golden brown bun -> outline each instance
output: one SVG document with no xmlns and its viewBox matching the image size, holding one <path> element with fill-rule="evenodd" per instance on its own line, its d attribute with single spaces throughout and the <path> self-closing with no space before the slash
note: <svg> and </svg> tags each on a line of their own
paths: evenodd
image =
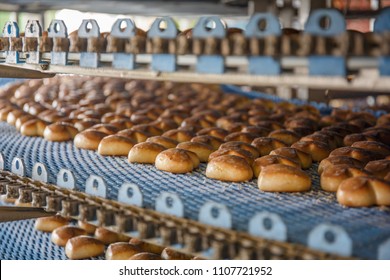
<svg viewBox="0 0 390 280">
<path fill-rule="evenodd" d="M 350 134 L 345 136 L 343 142 L 344 146 L 350 146 L 354 144 L 355 142 L 368 141 L 377 141 L 377 138 L 367 135 L 360 133 L 353 133 L 355 134 Z"/>
<path fill-rule="evenodd" d="M 279 155 L 284 156 L 299 162 L 301 165 L 302 169 L 307 169 L 311 167 L 312 163 L 312 159 L 310 155 L 308 153 L 300 151 L 300 150 L 289 147 L 283 147 L 274 150 L 269 154 L 272 155 Z"/>
<path fill-rule="evenodd" d="M 147 252 L 143 252 L 136 254 L 127 259 L 129 260 L 162 260 L 161 256 L 159 255 Z"/>
<path fill-rule="evenodd" d="M 73 125 L 66 123 L 59 122 L 48 125 L 45 129 L 43 135 L 46 141 L 53 141 L 57 142 L 66 141 L 72 140 L 76 135 L 78 131 Z"/>
<path fill-rule="evenodd" d="M 44 217 L 36 219 L 35 224 L 35 229 L 40 231 L 47 232 L 51 232 L 55 229 L 69 224 L 69 220 L 61 216 L 57 215 L 54 216 Z"/>
<path fill-rule="evenodd" d="M 163 146 L 167 149 L 171 148 L 175 148 L 179 143 L 179 142 L 173 139 L 167 137 L 161 136 L 155 136 L 147 138 L 146 142 L 151 142 L 159 144 Z"/>
<path fill-rule="evenodd" d="M 70 259 L 84 259 L 93 257 L 101 255 L 104 253 L 105 246 L 103 242 L 92 237 L 88 236 L 79 236 L 71 238 L 67 241 L 65 248 L 65 252 L 66 256 Z"/>
<path fill-rule="evenodd" d="M 221 155 L 210 160 L 207 165 L 206 172 L 206 176 L 210 178 L 219 180 L 223 181 L 240 182 L 247 181 L 251 180 L 253 176 L 253 172 L 251 167 L 247 161 L 242 157 L 237 156 L 233 155 Z"/>
<path fill-rule="evenodd" d="M 377 154 L 360 148 L 350 147 L 342 147 L 332 151 L 329 156 L 348 156 L 356 159 L 364 163 L 366 163 L 373 160 L 379 159 Z"/>
<path fill-rule="evenodd" d="M 325 143 L 316 141 L 299 141 L 295 143 L 294 143 L 291 147 L 296 149 L 307 153 L 311 155 L 313 161 L 315 162 L 319 162 L 328 157 L 331 151 L 329 146 Z"/>
<path fill-rule="evenodd" d="M 132 147 L 128 154 L 128 161 L 131 163 L 135 163 L 154 164 L 157 156 L 158 154 L 166 149 L 165 147 L 159 144 L 151 142 L 143 142 L 137 144 Z"/>
<path fill-rule="evenodd" d="M 258 136 L 257 134 L 246 132 L 235 132 L 226 136 L 224 140 L 225 142 L 236 141 L 248 143 L 250 144 L 253 140 L 257 138 Z"/>
<path fill-rule="evenodd" d="M 167 247 L 168 248 L 165 248 L 161 254 L 162 259 L 167 260 L 190 260 L 191 258 L 191 256 L 189 256 L 183 253 L 179 252 Z"/>
<path fill-rule="evenodd" d="M 288 145 L 290 146 L 291 145 L 299 140 L 300 136 L 296 133 L 295 132 L 284 129 L 281 129 L 273 131 L 268 135 L 268 137 L 280 140 L 284 142 Z"/>
<path fill-rule="evenodd" d="M 138 253 L 142 252 L 140 248 L 135 245 L 127 243 L 128 242 L 118 242 L 112 244 L 107 248 L 105 256 L 107 260 L 124 260 L 128 259 L 134 255 Z"/>
<path fill-rule="evenodd" d="M 29 136 L 38 136 L 43 137 L 44 131 L 46 127 L 47 123 L 43 121 L 38 119 L 33 119 L 29 121 L 27 121 L 21 126 L 20 131 L 22 135 Z"/>
<path fill-rule="evenodd" d="M 32 119 L 32 116 L 28 114 L 24 114 L 26 115 L 20 115 L 22 116 L 18 117 L 15 123 L 15 126 L 16 130 L 20 131 L 22 125 L 26 122 Z"/>
<path fill-rule="evenodd" d="M 109 230 L 103 227 L 97 227 L 94 234 L 94 237 L 102 242 L 107 245 L 117 242 L 126 242 L 130 240 L 130 238 L 122 234 L 117 233 Z"/>
<path fill-rule="evenodd" d="M 267 155 L 256 159 L 253 164 L 252 166 L 254 174 L 254 175 L 257 179 L 263 167 L 274 164 L 279 164 L 288 165 L 296 168 L 300 168 L 300 163 L 292 159 L 283 156 L 273 155 Z"/>
<path fill-rule="evenodd" d="M 164 248 L 162 247 L 151 243 L 145 242 L 137 238 L 132 238 L 128 243 L 137 246 L 142 251 L 153 253 L 159 255 L 161 254 Z"/>
<path fill-rule="evenodd" d="M 99 124 L 100 122 L 99 120 L 93 119 L 86 119 L 84 120 L 80 120 L 73 125 L 80 131 L 80 132 L 90 128 L 95 125 Z"/>
<path fill-rule="evenodd" d="M 381 156 L 385 157 L 390 155 L 390 147 L 380 142 L 372 141 L 360 141 L 353 143 L 351 147 L 354 147 L 363 149 L 380 154 Z"/>
<path fill-rule="evenodd" d="M 91 127 L 91 130 L 93 130 L 105 133 L 105 134 L 110 135 L 117 133 L 119 130 L 115 126 L 108 124 L 98 124 Z"/>
<path fill-rule="evenodd" d="M 346 180 L 341 183 L 338 189 L 337 194 L 337 199 L 340 204 L 351 207 L 367 207 L 375 205 L 384 206 L 390 206 L 390 187 L 389 183 L 383 180 L 372 177 L 354 177 Z"/>
<path fill-rule="evenodd" d="M 216 127 L 209 127 L 211 128 L 207 128 L 201 129 L 201 130 L 197 132 L 197 136 L 207 135 L 212 136 L 218 138 L 222 140 L 228 135 L 228 131 L 224 129 Z"/>
<path fill-rule="evenodd" d="M 253 158 L 257 158 L 259 157 L 259 153 L 257 149 L 253 146 L 247 143 L 239 141 L 232 141 L 222 144 L 220 147 L 220 149 L 224 149 L 237 148 L 245 150 L 251 153 Z"/>
<path fill-rule="evenodd" d="M 85 222 L 79 220 L 78 222 L 78 226 L 83 229 L 89 234 L 94 234 L 95 231 L 97 227 L 95 225 Z"/>
<path fill-rule="evenodd" d="M 383 160 L 379 160 L 368 162 L 364 169 L 371 173 L 372 173 L 373 176 L 384 179 L 390 171 L 390 160 L 384 159 Z"/>
<path fill-rule="evenodd" d="M 71 226 L 63 226 L 58 228 L 57 228 L 52 232 L 51 239 L 52 242 L 59 246 L 64 247 L 69 239 L 80 235 L 85 235 L 88 233 L 84 230 L 79 227 Z"/>
<path fill-rule="evenodd" d="M 313 141 L 322 142 L 328 145 L 330 150 L 333 150 L 337 148 L 338 147 L 338 143 L 335 138 L 330 136 L 324 133 L 318 132 L 313 134 L 305 136 L 300 139 L 300 141 Z"/>
<path fill-rule="evenodd" d="M 76 135 L 74 139 L 74 143 L 75 147 L 82 149 L 93 150 L 97 150 L 101 141 L 104 137 L 108 136 L 108 134 L 99 131 L 88 129 L 86 130 L 81 132 Z"/>
<path fill-rule="evenodd" d="M 128 155 L 130 150 L 136 143 L 135 141 L 129 138 L 123 136 L 115 135 L 111 135 L 104 137 L 100 142 L 98 148 L 98 153 L 105 156 L 126 156 Z"/>
<path fill-rule="evenodd" d="M 169 172 L 174 173 L 185 173 L 190 172 L 199 165 L 199 159 L 195 153 L 181 149 L 174 148 L 163 151 L 157 155 L 155 163 L 156 168 L 160 170 Z"/>
<path fill-rule="evenodd" d="M 258 151 L 260 155 L 260 156 L 264 156 L 270 154 L 270 152 L 278 148 L 285 147 L 289 146 L 287 144 L 280 140 L 268 137 L 261 137 L 254 139 L 251 145 L 255 147 Z"/>
<path fill-rule="evenodd" d="M 364 176 L 368 176 L 371 174 L 363 169 L 360 169 L 355 167 L 351 167 L 347 165 L 334 165 L 332 166 L 328 166 L 321 174 L 320 181 L 320 185 L 323 190 L 331 192 L 336 192 L 340 184 L 345 180 L 351 177 Z"/>
<path fill-rule="evenodd" d="M 179 142 L 185 142 L 189 141 L 195 136 L 194 133 L 190 132 L 189 130 L 178 129 L 174 129 L 167 131 L 161 135 L 170 138 Z"/>
<path fill-rule="evenodd" d="M 211 146 L 215 149 L 218 149 L 224 142 L 224 141 L 216 137 L 208 135 L 202 135 L 200 136 L 192 137 L 191 142 L 198 142 L 210 145 Z"/>
<path fill-rule="evenodd" d="M 7 123 L 13 126 L 15 126 L 16 120 L 20 117 L 25 114 L 22 110 L 13 110 L 9 112 L 7 116 Z"/>
<path fill-rule="evenodd" d="M 333 156 L 325 159 L 321 161 L 318 167 L 318 172 L 321 176 L 321 174 L 328 166 L 343 165 L 347 165 L 351 167 L 361 168 L 361 169 L 366 165 L 362 162 L 356 159 L 346 156 Z"/>
<path fill-rule="evenodd" d="M 190 151 L 196 154 L 201 162 L 208 162 L 210 154 L 216 150 L 211 146 L 203 143 L 197 142 L 183 142 L 178 144 L 176 148 L 182 149 L 185 150 Z"/>
<path fill-rule="evenodd" d="M 274 164 L 263 167 L 259 175 L 258 180 L 258 185 L 259 189 L 263 191 L 280 192 L 301 192 L 310 190 L 311 184 L 311 180 L 309 176 L 303 171 L 301 169 L 290 166 L 279 164 Z"/>
<path fill-rule="evenodd" d="M 149 124 L 142 124 L 140 125 L 136 125 L 131 128 L 134 131 L 145 133 L 147 133 L 153 136 L 158 136 L 162 134 L 163 134 L 163 130 L 159 128 L 156 126 Z"/>
<path fill-rule="evenodd" d="M 119 132 L 115 135 L 123 136 L 131 139 L 137 142 L 137 143 L 141 143 L 146 141 L 146 139 L 152 136 L 150 133 L 146 132 L 136 131 L 131 128 L 130 129 L 126 129 Z"/>
<path fill-rule="evenodd" d="M 209 159 L 210 162 L 213 159 L 223 155 L 233 155 L 238 156 L 243 158 L 247 161 L 250 166 L 252 165 L 255 158 L 253 156 L 249 151 L 239 148 L 235 147 L 230 147 L 232 148 L 225 148 L 223 149 L 221 148 L 214 152 L 210 154 Z"/>
</svg>

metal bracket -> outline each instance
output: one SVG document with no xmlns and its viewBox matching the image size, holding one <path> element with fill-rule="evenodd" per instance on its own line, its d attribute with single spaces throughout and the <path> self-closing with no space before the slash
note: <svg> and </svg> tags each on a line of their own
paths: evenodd
<svg viewBox="0 0 390 280">
<path fill-rule="evenodd" d="M 48 182 L 48 172 L 46 166 L 43 164 L 38 162 L 34 164 L 32 171 L 32 179 L 35 180 L 43 182 Z"/>
<path fill-rule="evenodd" d="M 390 260 L 390 238 L 388 239 L 380 245 L 379 244 L 378 251 L 378 259 L 381 260 Z"/>
<path fill-rule="evenodd" d="M 352 240 L 344 229 L 340 226 L 333 225 L 329 224 L 320 224 L 313 229 L 309 234 L 308 239 L 308 244 L 311 248 L 326 252 L 331 253 L 337 254 L 343 256 L 350 256 L 352 253 Z"/>
<path fill-rule="evenodd" d="M 100 196 L 98 197 L 106 198 L 107 196 L 107 188 L 103 178 L 100 177 L 95 175 L 90 175 L 86 181 L 85 193 L 95 196 Z"/>
<path fill-rule="evenodd" d="M 42 37 L 42 28 L 38 20 L 29 20 L 26 25 L 25 30 L 25 38 L 36 38 L 39 42 L 41 35 Z M 37 50 L 27 52 L 26 63 L 37 64 L 41 63 L 41 54 L 40 54 L 38 46 L 37 45 Z"/>
<path fill-rule="evenodd" d="M 157 18 L 153 23 L 150 29 L 147 34 L 147 38 L 155 38 L 172 39 L 176 38 L 178 31 L 176 26 L 172 18 L 168 17 L 163 17 L 161 18 Z M 152 61 L 151 66 L 153 71 L 171 72 L 175 72 L 177 67 L 176 66 L 176 54 L 152 54 Z M 160 27 L 162 23 L 166 23 L 166 28 L 162 28 Z"/>
<path fill-rule="evenodd" d="M 17 23 L 12 21 L 8 21 L 5 25 L 3 29 L 3 37 L 5 37 L 9 38 L 9 42 L 11 46 L 11 38 L 15 37 L 19 37 L 19 28 Z M 9 50 L 7 51 L 6 52 L 6 63 L 10 63 L 14 64 L 22 62 L 20 61 L 19 52 L 17 51 Z"/>
<path fill-rule="evenodd" d="M 0 151 L 0 170 L 4 170 L 5 166 L 4 157 L 2 153 Z"/>
<path fill-rule="evenodd" d="M 225 38 L 226 34 L 225 27 L 220 18 L 216 16 L 210 16 L 208 17 L 201 17 L 193 29 L 193 38 L 198 38 L 202 39 L 211 37 L 220 39 Z M 201 73 L 207 73 L 220 74 L 224 73 L 225 69 L 225 60 L 223 56 L 219 55 L 201 55 L 197 57 L 196 72 Z"/>
<path fill-rule="evenodd" d="M 231 214 L 227 207 L 224 205 L 219 203 L 211 202 L 207 202 L 200 208 L 198 220 L 202 223 L 219 227 L 226 228 L 231 228 L 232 226 L 232 219 Z"/>
<path fill-rule="evenodd" d="M 244 32 L 245 36 L 249 38 L 264 38 L 271 35 L 276 36 L 281 36 L 281 31 L 280 24 L 277 18 L 273 14 L 269 13 L 259 13 L 252 16 L 249 21 Z M 249 73 L 259 75 L 279 75 L 281 72 L 281 67 L 279 61 L 275 59 L 271 56 L 250 56 L 248 59 L 248 69 Z"/>
<path fill-rule="evenodd" d="M 56 184 L 60 187 L 68 189 L 74 189 L 76 188 L 75 183 L 75 178 L 73 174 L 70 170 L 64 169 L 60 169 L 60 170 L 57 175 L 57 179 Z"/>
<path fill-rule="evenodd" d="M 100 36 L 100 29 L 98 24 L 96 20 L 92 19 L 87 19 L 89 20 L 83 20 L 78 30 L 78 37 L 81 38 L 99 38 Z M 100 54 L 95 52 L 81 52 L 80 55 L 80 67 L 95 68 L 99 68 Z M 88 27 L 90 26 L 91 28 Z"/>
<path fill-rule="evenodd" d="M 67 38 L 68 36 L 67 28 L 65 24 L 62 20 L 52 20 L 52 21 L 48 29 L 48 37 L 55 38 Z M 68 59 L 68 53 L 66 52 L 51 52 L 51 64 L 56 65 L 67 65 Z"/>
<path fill-rule="evenodd" d="M 325 37 L 330 37 L 339 35 L 345 32 L 346 24 L 343 16 L 338 10 L 334 9 L 317 9 L 312 12 L 309 17 L 306 23 L 305 28 L 305 32 L 313 35 Z M 346 65 L 345 58 L 341 56 L 315 56 L 317 55 L 308 57 L 309 65 L 309 75 L 314 76 L 346 76 Z M 324 19 L 328 19 L 328 24 L 327 28 L 321 27 L 321 21 Z"/>
<path fill-rule="evenodd" d="M 256 214 L 249 222 L 249 227 L 248 232 L 252 235 L 263 237 L 267 239 L 282 241 L 287 241 L 287 228 L 285 224 L 280 216 L 276 214 L 268 212 L 262 212 Z"/>
<path fill-rule="evenodd" d="M 125 39 L 134 37 L 136 34 L 136 26 L 134 22 L 130 19 L 126 18 L 127 19 L 120 19 L 116 20 L 112 27 L 111 33 L 111 37 Z M 127 53 L 113 53 L 113 60 L 112 64 L 114 68 L 119 69 L 124 69 L 131 70 L 135 69 L 135 55 Z M 125 22 L 126 27 L 122 29 L 121 26 Z"/>
<path fill-rule="evenodd" d="M 136 184 L 128 183 L 123 183 L 118 192 L 117 200 L 122 203 L 133 205 L 140 207 L 144 206 L 143 205 L 143 195 L 140 189 Z"/>
<path fill-rule="evenodd" d="M 20 176 L 22 176 L 24 177 L 26 173 L 25 172 L 25 165 L 23 159 L 16 157 L 12 159 L 11 172 Z"/>
<path fill-rule="evenodd" d="M 167 214 L 172 215 L 179 217 L 184 217 L 184 205 L 182 201 L 178 195 L 174 193 L 162 192 L 157 198 L 155 207 L 156 211 Z"/>
</svg>

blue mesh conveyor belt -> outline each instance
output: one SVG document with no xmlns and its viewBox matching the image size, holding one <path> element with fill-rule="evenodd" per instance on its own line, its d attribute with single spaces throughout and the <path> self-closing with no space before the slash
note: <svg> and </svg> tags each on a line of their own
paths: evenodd
<svg viewBox="0 0 390 280">
<path fill-rule="evenodd" d="M 225 204 L 231 212 L 233 219 L 233 227 L 237 230 L 246 231 L 249 219 L 259 212 L 264 210 L 279 214 L 287 225 L 289 242 L 306 244 L 309 231 L 319 224 L 324 222 L 342 226 L 349 234 L 353 242 L 353 255 L 360 258 L 376 259 L 378 245 L 385 241 L 390 235 L 390 216 L 389 209 L 376 207 L 355 209 L 342 207 L 337 202 L 335 196 L 319 189 L 319 179 L 314 167 L 309 171 L 313 180 L 313 190 L 304 194 L 270 193 L 260 192 L 257 187 L 257 181 L 253 180 L 248 183 L 228 183 L 209 179 L 204 175 L 205 165 L 201 166 L 198 170 L 186 175 L 171 174 L 157 170 L 154 166 L 134 164 L 129 164 L 125 157 L 103 157 L 92 151 L 80 150 L 74 147 L 71 142 L 63 143 L 48 142 L 40 138 L 31 138 L 22 136 L 12 127 L 5 123 L 0 123 L 0 151 L 5 157 L 5 169 L 10 170 L 11 161 L 15 156 L 23 159 L 26 165 L 27 176 L 31 176 L 32 165 L 36 162 L 44 163 L 49 169 L 49 182 L 55 182 L 55 176 L 62 167 L 73 171 L 76 178 L 78 187 L 82 190 L 85 181 L 91 174 L 100 175 L 106 180 L 109 199 L 116 199 L 119 188 L 124 181 L 137 184 L 143 192 L 145 207 L 153 209 L 156 197 L 163 191 L 176 192 L 184 202 L 185 208 L 185 217 L 196 220 L 201 206 L 208 201 L 213 201 Z M 1 225 L 1 244 L 0 251 L 4 258 L 16 258 L 20 256 L 7 251 L 8 246 L 4 244 L 4 237 L 17 239 L 26 234 L 21 231 L 19 226 L 9 222 L 9 226 Z M 35 257 L 32 252 L 28 252 L 27 257 Z M 61 254 L 57 255 L 53 253 L 53 258 L 61 258 Z M 26 229 L 30 230 L 31 226 L 27 221 Z M 30 250 L 38 250 L 33 245 Z"/>
</svg>

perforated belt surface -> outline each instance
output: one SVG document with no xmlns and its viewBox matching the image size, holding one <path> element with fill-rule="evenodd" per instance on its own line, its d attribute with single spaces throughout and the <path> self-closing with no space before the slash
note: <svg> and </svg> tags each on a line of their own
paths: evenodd
<svg viewBox="0 0 390 280">
<path fill-rule="evenodd" d="M 328 223 L 342 226 L 351 238 L 353 242 L 353 256 L 360 258 L 376 259 L 378 246 L 390 237 L 390 213 L 388 208 L 347 208 L 338 204 L 334 194 L 322 191 L 319 186 L 319 178 L 316 170 L 317 164 L 307 171 L 311 176 L 313 183 L 312 191 L 305 193 L 268 193 L 259 191 L 256 180 L 246 183 L 229 183 L 210 179 L 205 176 L 206 164 L 201 164 L 200 168 L 188 174 L 173 174 L 157 170 L 153 165 L 129 164 L 125 157 L 103 157 L 93 151 L 81 150 L 74 147 L 72 142 L 59 143 L 47 141 L 41 138 L 21 136 L 14 128 L 4 122 L 0 124 L 0 152 L 5 156 L 5 170 L 11 170 L 11 162 L 14 157 L 21 157 L 25 162 L 27 176 L 31 176 L 32 167 L 37 162 L 45 163 L 49 173 L 49 182 L 56 183 L 56 175 L 61 168 L 69 169 L 74 173 L 79 190 L 83 190 L 86 179 L 93 174 L 103 177 L 107 186 L 107 197 L 116 200 L 118 193 L 118 189 L 124 182 L 133 183 L 139 186 L 144 196 L 144 207 L 155 209 L 156 199 L 162 191 L 166 191 L 178 194 L 184 203 L 184 213 L 186 218 L 197 220 L 200 208 L 206 201 L 214 201 L 226 205 L 232 216 L 233 229 L 247 232 L 249 220 L 258 212 L 267 211 L 280 215 L 287 227 L 288 242 L 307 244 L 308 233 L 316 226 L 322 223 Z M 0 257 L 5 258 L 18 258 L 22 255 L 8 252 L 8 250 L 18 250 L 10 248 L 8 242 L 20 246 L 19 240 L 24 239 L 30 245 L 32 241 L 28 238 L 37 238 L 40 243 L 46 241 L 48 250 L 54 246 L 41 233 L 31 233 L 31 222 L 15 222 L 0 224 Z M 33 244 L 31 248 L 23 247 L 26 258 L 43 257 L 34 253 L 37 249 Z M 55 250 L 48 258 L 63 258 L 64 254 Z"/>
</svg>

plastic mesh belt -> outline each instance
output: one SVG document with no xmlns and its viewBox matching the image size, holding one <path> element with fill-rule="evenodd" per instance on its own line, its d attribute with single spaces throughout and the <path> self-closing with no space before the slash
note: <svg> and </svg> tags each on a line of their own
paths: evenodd
<svg viewBox="0 0 390 280">
<path fill-rule="evenodd" d="M 60 168 L 66 168 L 73 171 L 77 181 L 77 185 L 82 191 L 85 180 L 92 174 L 101 175 L 106 181 L 109 199 L 116 199 L 119 188 L 124 181 L 137 184 L 143 192 L 145 207 L 154 208 L 155 199 L 163 191 L 175 192 L 181 197 L 185 206 L 185 218 L 197 219 L 200 207 L 207 201 L 213 201 L 225 204 L 231 212 L 233 219 L 233 227 L 238 230 L 247 230 L 248 221 L 258 212 L 266 210 L 280 215 L 288 227 L 288 241 L 297 243 L 306 244 L 309 231 L 319 224 L 324 222 L 343 226 L 353 240 L 353 255 L 362 258 L 376 258 L 378 245 L 386 240 L 390 234 L 390 216 L 388 210 L 382 210 L 376 207 L 355 209 L 342 207 L 337 202 L 334 195 L 319 190 L 319 179 L 314 166 L 310 172 L 313 180 L 313 190 L 307 193 L 301 194 L 266 193 L 258 191 L 256 179 L 246 183 L 228 183 L 210 179 L 204 176 L 206 165 L 202 164 L 199 170 L 185 175 L 172 174 L 158 170 L 153 166 L 128 163 L 125 157 L 103 157 L 92 151 L 81 150 L 74 148 L 72 142 L 62 143 L 49 142 L 39 138 L 31 138 L 22 136 L 12 127 L 5 123 L 0 123 L 0 150 L 6 159 L 5 168 L 9 171 L 11 162 L 14 157 L 20 157 L 25 160 L 27 176 L 31 176 L 32 165 L 36 162 L 44 163 L 48 168 L 50 174 L 49 181 L 55 183 L 54 179 Z M 16 225 L 11 236 L 17 237 L 24 234 Z"/>
<path fill-rule="evenodd" d="M 50 241 L 51 234 L 37 231 L 34 228 L 34 220 L 21 220 L 23 221 L 0 223 L 0 259 L 5 260 L 15 259 L 22 260 L 24 259 L 29 260 L 50 260 L 67 259 L 64 248 L 56 245 Z M 95 259 L 103 259 L 103 257 L 99 258 L 92 258 Z"/>
</svg>

